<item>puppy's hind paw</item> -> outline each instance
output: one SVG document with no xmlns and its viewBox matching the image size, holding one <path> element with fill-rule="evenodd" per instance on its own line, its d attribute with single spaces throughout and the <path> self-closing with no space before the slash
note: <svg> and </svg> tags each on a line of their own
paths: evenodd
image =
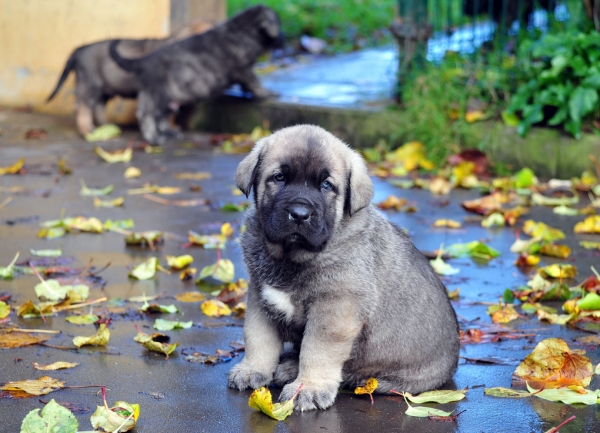
<svg viewBox="0 0 600 433">
<path fill-rule="evenodd" d="M 248 388 L 257 389 L 270 383 L 273 375 L 263 372 L 257 371 L 249 366 L 245 365 L 243 362 L 233 367 L 228 376 L 228 383 L 229 387 L 243 390 Z"/>
<path fill-rule="evenodd" d="M 333 405 L 338 391 L 338 383 L 325 383 L 323 384 L 304 384 L 303 388 L 298 393 L 295 399 L 295 408 L 301 411 L 320 409 L 326 409 Z M 279 398 L 280 402 L 286 401 L 292 398 L 300 386 L 301 381 L 295 381 L 285 386 L 282 391 Z"/>
</svg>

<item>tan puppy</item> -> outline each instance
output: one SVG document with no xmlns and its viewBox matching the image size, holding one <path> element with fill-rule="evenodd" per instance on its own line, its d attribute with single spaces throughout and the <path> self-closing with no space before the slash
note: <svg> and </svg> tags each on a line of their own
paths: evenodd
<svg viewBox="0 0 600 433">
<path fill-rule="evenodd" d="M 260 141 L 238 167 L 235 180 L 246 196 L 254 189 L 254 205 L 248 210 L 246 218 L 247 230 L 242 237 L 242 247 L 250 278 L 244 336 L 246 344 L 245 358 L 229 373 L 229 386 L 240 389 L 257 388 L 273 382 L 284 387 L 279 400 L 287 400 L 304 383 L 295 403 L 302 410 L 332 406 L 340 386 L 355 387 L 373 376 L 380 382 L 377 392 L 386 393 L 391 389 L 416 393 L 440 387 L 452 377 L 458 362 L 459 336 L 456 317 L 444 287 L 424 256 L 414 247 L 408 237 L 389 223 L 381 213 L 369 204 L 373 194 L 373 186 L 363 159 L 330 133 L 316 126 L 301 125 L 284 129 Z M 284 342 L 291 342 L 292 348 L 284 352 Z"/>
</svg>

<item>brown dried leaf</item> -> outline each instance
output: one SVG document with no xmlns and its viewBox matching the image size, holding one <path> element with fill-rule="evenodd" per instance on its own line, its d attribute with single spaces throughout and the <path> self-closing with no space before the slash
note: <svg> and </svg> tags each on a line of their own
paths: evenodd
<svg viewBox="0 0 600 433">
<path fill-rule="evenodd" d="M 26 380 L 6 383 L 0 390 L 5 391 L 14 396 L 13 393 L 19 397 L 29 397 L 43 395 L 63 388 L 65 383 L 66 382 L 46 376 L 44 376 L 34 380 Z M 23 392 L 27 394 L 26 396 L 21 395 Z"/>
<path fill-rule="evenodd" d="M 0 331 L 0 348 L 14 348 L 43 343 L 51 338 L 53 336 L 49 335 L 17 332 L 6 331 L 2 330 L 4 331 Z"/>
</svg>

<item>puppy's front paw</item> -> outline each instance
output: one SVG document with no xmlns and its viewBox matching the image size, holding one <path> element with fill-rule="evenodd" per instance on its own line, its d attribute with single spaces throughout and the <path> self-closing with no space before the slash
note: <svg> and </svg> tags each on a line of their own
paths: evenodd
<svg viewBox="0 0 600 433">
<path fill-rule="evenodd" d="M 247 364 L 242 361 L 241 363 L 233 367 L 228 376 L 228 386 L 242 390 L 248 388 L 257 389 L 270 383 L 272 379 L 273 375 L 272 373 L 260 371 Z"/>
<path fill-rule="evenodd" d="M 275 373 L 274 378 L 274 383 L 278 386 L 283 386 L 293 381 L 297 378 L 299 370 L 299 363 L 298 359 L 293 358 L 289 358 L 282 361 L 278 366 Z"/>
<path fill-rule="evenodd" d="M 338 391 L 339 384 L 335 382 L 327 382 L 319 384 L 311 384 L 305 383 L 303 387 L 299 392 L 295 399 L 295 408 L 303 411 L 317 409 L 325 409 L 333 405 Z M 281 402 L 291 399 L 300 386 L 301 381 L 295 381 L 285 386 L 282 391 L 279 398 Z"/>
</svg>

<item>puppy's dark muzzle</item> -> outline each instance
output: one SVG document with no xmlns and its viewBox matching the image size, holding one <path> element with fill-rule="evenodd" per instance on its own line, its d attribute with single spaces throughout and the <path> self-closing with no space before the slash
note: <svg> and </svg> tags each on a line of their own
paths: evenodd
<svg viewBox="0 0 600 433">
<path fill-rule="evenodd" d="M 288 210 L 288 216 L 290 220 L 299 225 L 306 223 L 310 220 L 312 214 L 312 210 L 306 205 L 302 204 L 293 204 Z"/>
</svg>

